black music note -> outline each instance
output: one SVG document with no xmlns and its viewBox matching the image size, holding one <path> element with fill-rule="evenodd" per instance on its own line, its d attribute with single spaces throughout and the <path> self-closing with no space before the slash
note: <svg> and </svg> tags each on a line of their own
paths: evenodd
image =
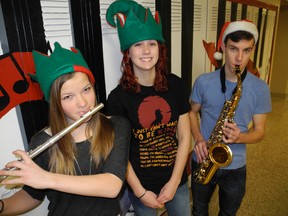
<svg viewBox="0 0 288 216">
<path fill-rule="evenodd" d="M 8 94 L 2 86 L 1 84 L 0 86 L 0 92 L 4 93 L 3 94 L 3 96 L 0 96 L 0 111 L 4 110 L 8 105 L 10 102 L 10 98 Z"/>
<path fill-rule="evenodd" d="M 19 65 L 17 61 L 13 55 L 12 53 L 10 56 L 12 61 L 19 72 L 21 76 L 24 79 L 18 80 L 14 83 L 13 88 L 14 92 L 20 94 L 24 93 L 28 90 L 29 86 L 29 84 L 27 80 L 23 71 Z"/>
</svg>

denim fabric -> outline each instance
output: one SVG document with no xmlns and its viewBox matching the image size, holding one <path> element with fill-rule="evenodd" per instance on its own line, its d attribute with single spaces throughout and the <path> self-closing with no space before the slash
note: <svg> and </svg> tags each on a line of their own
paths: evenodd
<svg viewBox="0 0 288 216">
<path fill-rule="evenodd" d="M 209 203 L 215 189 L 218 184 L 219 188 L 219 205 L 220 209 L 219 216 L 235 216 L 237 211 L 240 206 L 245 193 L 246 183 L 246 166 L 241 167 L 243 168 L 229 170 L 223 169 L 218 169 L 208 184 L 204 185 L 194 182 L 192 177 L 191 184 L 193 205 L 192 212 L 192 216 L 209 216 Z M 197 168 L 197 163 L 192 159 L 192 171 Z"/>
<path fill-rule="evenodd" d="M 190 196 L 189 191 L 188 182 L 184 184 L 180 186 L 179 186 L 173 199 L 165 204 L 165 207 L 169 216 L 191 216 L 190 200 Z M 157 210 L 152 208 L 147 207 L 132 193 L 134 192 L 129 191 L 129 196 L 134 209 L 137 216 L 156 216 L 157 214 Z"/>
</svg>

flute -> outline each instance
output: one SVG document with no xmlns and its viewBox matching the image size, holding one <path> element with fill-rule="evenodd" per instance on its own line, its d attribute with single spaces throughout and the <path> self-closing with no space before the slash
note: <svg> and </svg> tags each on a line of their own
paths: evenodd
<svg viewBox="0 0 288 216">
<path fill-rule="evenodd" d="M 49 148 L 57 142 L 61 138 L 72 130 L 80 125 L 91 116 L 95 114 L 97 112 L 104 107 L 104 104 L 102 103 L 101 103 L 95 107 L 95 108 L 81 116 L 81 118 L 77 120 L 73 123 L 59 132 L 55 135 L 39 146 L 33 150 L 31 150 L 27 153 L 31 159 L 32 159 L 44 151 Z M 0 175 L 0 183 L 8 177 L 7 175 Z M 12 170 L 16 170 L 17 168 L 15 167 L 11 167 L 13 168 L 4 168 L 3 170 L 9 171 Z M 19 159 L 19 161 L 24 161 L 21 159 Z M 2 185 L 0 184 L 0 188 Z"/>
</svg>

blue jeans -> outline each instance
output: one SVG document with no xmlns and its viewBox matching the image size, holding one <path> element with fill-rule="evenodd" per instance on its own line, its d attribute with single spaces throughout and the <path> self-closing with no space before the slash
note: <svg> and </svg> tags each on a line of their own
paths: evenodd
<svg viewBox="0 0 288 216">
<path fill-rule="evenodd" d="M 190 196 L 189 191 L 188 182 L 184 184 L 178 187 L 178 188 L 173 199 L 165 204 L 165 207 L 169 216 L 191 216 L 190 200 Z M 136 214 L 136 216 L 156 216 L 157 214 L 157 209 L 146 207 L 141 201 L 141 200 L 136 197 L 133 192 L 129 190 L 129 196 L 134 209 Z"/>
<path fill-rule="evenodd" d="M 193 216 L 209 216 L 209 203 L 215 189 L 218 184 L 219 188 L 219 205 L 220 209 L 219 216 L 235 216 L 237 211 L 240 206 L 245 193 L 246 181 L 246 166 L 242 166 L 244 167 L 238 169 L 232 170 L 218 169 L 208 184 L 204 185 L 195 182 L 192 177 L 191 184 L 193 205 L 192 212 Z M 192 159 L 192 171 L 197 169 L 197 162 Z"/>
</svg>

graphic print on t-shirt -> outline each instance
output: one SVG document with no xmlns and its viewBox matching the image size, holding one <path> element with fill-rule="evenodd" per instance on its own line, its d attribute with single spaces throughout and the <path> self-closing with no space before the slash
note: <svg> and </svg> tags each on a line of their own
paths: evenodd
<svg viewBox="0 0 288 216">
<path fill-rule="evenodd" d="M 141 103 L 138 108 L 138 114 L 139 124 L 143 127 L 140 129 L 133 129 L 133 133 L 135 138 L 139 141 L 140 165 L 142 167 L 163 167 L 170 166 L 174 163 L 177 151 L 176 134 L 177 125 L 177 121 L 171 121 L 171 108 L 165 99 L 159 96 L 149 96 L 144 99 Z"/>
</svg>

